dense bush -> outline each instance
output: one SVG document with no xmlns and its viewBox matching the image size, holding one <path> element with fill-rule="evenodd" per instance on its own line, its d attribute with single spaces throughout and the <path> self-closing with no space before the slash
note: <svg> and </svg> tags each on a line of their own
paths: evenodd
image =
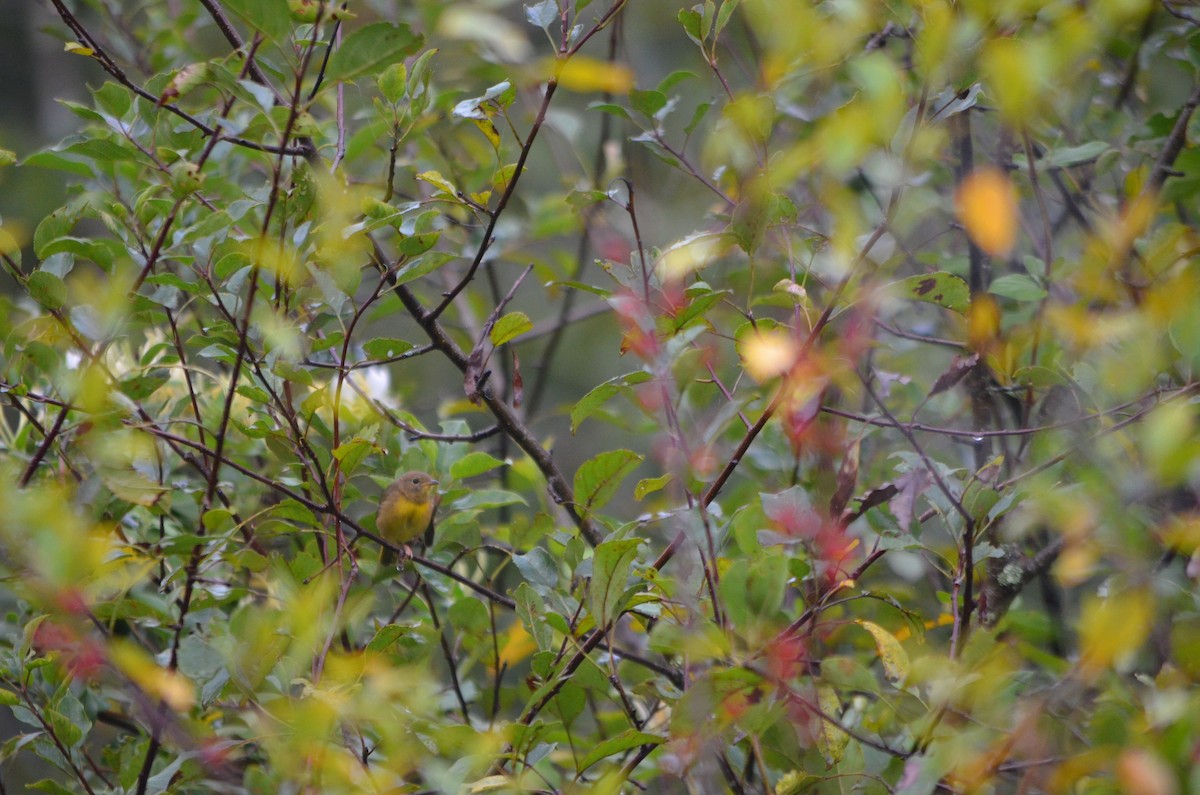
<svg viewBox="0 0 1200 795">
<path fill-rule="evenodd" d="M 1027 0 L 711 0 L 691 8 L 621 0 L 510 2 L 255 0 L 121 3 L 51 0 L 66 52 L 98 67 L 77 135 L 37 152 L 8 153 L 6 165 L 70 181 L 71 199 L 27 234 L 11 219 L 0 231 L 7 294 L 0 298 L 0 542 L 6 612 L 0 644 L 0 700 L 22 727 L 0 750 L 6 771 L 33 771 L 47 792 L 865 792 L 1180 793 L 1200 789 L 1200 578 L 1195 366 L 1200 365 L 1199 156 L 1187 134 L 1199 97 L 1200 18 L 1186 2 Z M 442 490 L 435 541 L 397 569 L 382 563 L 374 512 L 382 488 L 407 469 L 433 473 Z"/>
</svg>

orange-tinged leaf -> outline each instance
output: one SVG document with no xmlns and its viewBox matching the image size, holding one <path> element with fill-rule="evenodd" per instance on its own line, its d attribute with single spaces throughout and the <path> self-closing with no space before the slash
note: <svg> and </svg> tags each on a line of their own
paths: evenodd
<svg viewBox="0 0 1200 795">
<path fill-rule="evenodd" d="M 601 92 L 611 94 L 626 94 L 634 87 L 634 74 L 628 66 L 579 55 L 557 64 L 557 80 L 560 87 L 579 92 Z"/>
<path fill-rule="evenodd" d="M 936 628 L 953 624 L 954 620 L 954 615 L 947 613 L 941 613 L 935 619 L 923 621 L 925 630 L 932 630 Z M 902 642 L 913 636 L 912 629 L 906 625 L 897 630 L 894 634 L 895 639 Z"/>
<path fill-rule="evenodd" d="M 972 240 L 981 249 L 994 256 L 1005 256 L 1012 250 L 1018 231 L 1018 210 L 1016 193 L 1007 176 L 997 169 L 988 168 L 975 171 L 963 180 L 957 195 L 957 214 Z"/>
<path fill-rule="evenodd" d="M 782 331 L 767 331 L 749 335 L 740 344 L 740 351 L 746 372 L 755 380 L 761 383 L 788 372 L 794 365 L 801 349 L 792 334 Z"/>
<path fill-rule="evenodd" d="M 1154 752 L 1144 748 L 1126 748 L 1121 753 L 1116 764 L 1116 775 L 1123 792 L 1129 795 L 1176 795 L 1179 791 L 1177 780 L 1167 763 Z"/>
</svg>

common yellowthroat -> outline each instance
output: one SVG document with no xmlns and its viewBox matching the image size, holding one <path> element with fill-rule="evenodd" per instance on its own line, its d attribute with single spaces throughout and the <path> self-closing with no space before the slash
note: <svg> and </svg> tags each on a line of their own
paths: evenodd
<svg viewBox="0 0 1200 795">
<path fill-rule="evenodd" d="M 389 542 L 403 547 L 408 558 L 413 556 L 408 544 L 423 534 L 426 545 L 432 543 L 434 527 L 434 517 L 439 501 L 437 493 L 438 481 L 426 473 L 418 471 L 410 471 L 401 475 L 384 490 L 376 520 L 376 526 L 381 536 Z M 396 563 L 396 554 L 384 547 L 380 561 L 389 565 Z"/>
</svg>

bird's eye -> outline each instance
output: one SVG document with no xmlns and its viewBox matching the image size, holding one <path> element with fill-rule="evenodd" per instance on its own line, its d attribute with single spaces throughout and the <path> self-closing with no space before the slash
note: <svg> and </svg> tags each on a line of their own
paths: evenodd
<svg viewBox="0 0 1200 795">
<path fill-rule="evenodd" d="M 417 478 L 413 478 L 411 482 L 415 485 L 419 485 L 421 479 Z"/>
</svg>

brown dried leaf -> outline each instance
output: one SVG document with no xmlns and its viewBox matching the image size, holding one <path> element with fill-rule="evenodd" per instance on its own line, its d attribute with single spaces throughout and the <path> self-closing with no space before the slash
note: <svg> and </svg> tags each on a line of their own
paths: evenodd
<svg viewBox="0 0 1200 795">
<path fill-rule="evenodd" d="M 512 404 L 514 408 L 519 408 L 523 402 L 523 379 L 521 373 L 518 356 L 515 351 L 510 348 L 512 355 L 513 372 L 512 375 Z"/>
<path fill-rule="evenodd" d="M 931 397 L 954 387 L 979 363 L 979 353 L 964 357 L 955 357 L 949 368 L 937 378 L 927 397 Z"/>
<path fill-rule="evenodd" d="M 482 344 L 480 344 L 470 353 L 464 373 L 464 389 L 467 399 L 474 404 L 478 405 L 480 401 L 482 384 L 484 379 L 483 372 L 484 359 L 483 355 Z"/>
<path fill-rule="evenodd" d="M 841 521 L 847 504 L 852 496 L 856 485 L 860 458 L 860 440 L 855 440 L 846 452 L 837 476 L 837 485 L 830 502 L 830 517 L 836 521 Z"/>
</svg>

